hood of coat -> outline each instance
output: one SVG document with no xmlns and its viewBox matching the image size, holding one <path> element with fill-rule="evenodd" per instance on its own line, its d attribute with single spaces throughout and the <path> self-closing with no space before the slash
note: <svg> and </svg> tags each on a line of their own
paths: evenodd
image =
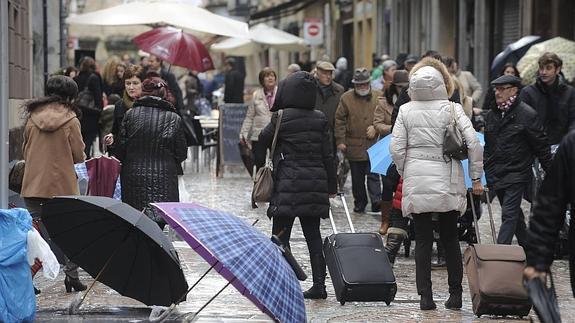
<svg viewBox="0 0 575 323">
<path fill-rule="evenodd" d="M 30 114 L 30 119 L 40 130 L 48 132 L 53 132 L 57 130 L 72 119 L 76 118 L 76 114 L 68 108 L 61 104 L 57 103 L 51 103 L 36 109 Z"/>
<path fill-rule="evenodd" d="M 314 109 L 316 101 L 317 86 L 316 81 L 310 73 L 302 71 L 300 71 L 290 75 L 279 83 L 278 88 L 273 106 L 270 111 L 274 112 L 280 109 L 291 108 L 309 109 L 310 110 Z"/>
<path fill-rule="evenodd" d="M 416 64 L 410 72 L 410 82 L 408 90 L 408 93 L 412 100 L 431 100 L 444 99 L 443 96 L 440 83 L 442 84 L 447 94 L 448 98 L 452 96 L 455 88 L 453 80 L 445 65 L 439 60 L 430 57 L 426 57 Z M 420 98 L 416 99 L 412 96 L 411 91 L 415 92 L 419 88 L 423 89 L 419 92 Z M 426 79 L 433 80 L 433 84 L 426 84 Z M 415 79 L 413 83 L 412 82 L 413 77 L 416 73 L 420 74 Z M 425 68 L 425 70 L 418 73 L 419 70 Z M 430 67 L 435 70 L 435 72 L 429 69 Z M 437 90 L 435 91 L 431 91 L 432 88 Z M 412 91 L 412 83 L 414 87 Z"/>
<path fill-rule="evenodd" d="M 412 101 L 448 100 L 448 96 L 447 91 L 442 74 L 436 69 L 430 66 L 422 67 L 412 74 L 409 83 L 408 93 Z"/>
</svg>

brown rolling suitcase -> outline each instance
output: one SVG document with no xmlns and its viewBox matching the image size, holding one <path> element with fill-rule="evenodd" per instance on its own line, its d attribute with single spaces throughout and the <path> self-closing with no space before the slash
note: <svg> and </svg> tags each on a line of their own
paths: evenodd
<svg viewBox="0 0 575 323">
<path fill-rule="evenodd" d="M 473 195 L 469 192 L 471 198 L 472 210 L 478 243 L 469 246 L 464 253 L 464 266 L 468 280 L 472 303 L 473 312 L 479 317 L 484 314 L 491 315 L 514 315 L 522 317 L 528 315 L 532 306 L 522 282 L 523 270 L 526 264 L 526 257 L 523 248 L 517 245 L 506 245 L 496 244 L 495 231 L 489 196 L 486 197 L 493 240 L 493 244 L 481 244 L 475 209 L 473 205 Z M 488 190 L 484 193 L 488 195 Z"/>
</svg>

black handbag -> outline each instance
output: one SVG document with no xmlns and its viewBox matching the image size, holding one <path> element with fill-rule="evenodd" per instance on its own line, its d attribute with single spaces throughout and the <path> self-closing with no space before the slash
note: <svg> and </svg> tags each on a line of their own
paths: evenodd
<svg viewBox="0 0 575 323">
<path fill-rule="evenodd" d="M 22 160 L 15 162 L 11 169 L 9 173 L 9 180 L 8 178 L 9 189 L 17 193 L 21 193 L 23 179 L 25 168 L 25 161 L 23 160 Z"/>
<path fill-rule="evenodd" d="M 444 136 L 443 149 L 443 153 L 444 157 L 449 159 L 464 160 L 468 158 L 468 150 L 467 145 L 463 136 L 457 125 L 454 103 L 450 101 L 450 108 L 451 122 L 447 125 L 446 130 Z"/>
<path fill-rule="evenodd" d="M 101 110 L 101 109 L 96 106 L 93 93 L 88 89 L 88 86 L 85 86 L 82 91 L 79 92 L 77 97 L 75 101 L 76 105 L 81 109 L 83 113 L 87 112 L 96 113 L 100 114 Z"/>
<path fill-rule="evenodd" d="M 275 127 L 275 130 L 269 157 L 266 162 L 266 165 L 260 168 L 257 172 L 255 177 L 253 189 L 252 194 L 252 202 L 270 202 L 273 194 L 274 185 L 273 178 L 273 169 L 272 160 L 277 140 L 277 136 L 280 128 L 283 110 L 278 111 L 278 120 Z"/>
</svg>

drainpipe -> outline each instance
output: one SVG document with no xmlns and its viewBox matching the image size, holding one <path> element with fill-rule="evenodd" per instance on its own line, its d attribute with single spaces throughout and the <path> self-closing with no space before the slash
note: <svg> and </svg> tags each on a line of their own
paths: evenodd
<svg viewBox="0 0 575 323">
<path fill-rule="evenodd" d="M 47 82 L 48 78 L 48 36 L 47 7 L 48 5 L 47 0 L 43 0 L 43 45 L 44 67 L 44 87 Z"/>
<path fill-rule="evenodd" d="M 0 1 L 0 208 L 8 208 L 8 166 L 9 124 L 8 118 L 9 116 L 9 89 L 8 62 L 9 58 L 8 53 L 9 50 L 8 45 L 8 1 Z"/>
</svg>

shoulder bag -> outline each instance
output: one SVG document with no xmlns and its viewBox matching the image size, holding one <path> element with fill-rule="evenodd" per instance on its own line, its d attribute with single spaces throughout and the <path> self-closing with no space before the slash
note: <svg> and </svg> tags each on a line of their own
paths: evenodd
<svg viewBox="0 0 575 323">
<path fill-rule="evenodd" d="M 273 192 L 274 187 L 273 176 L 273 165 L 272 161 L 274 154 L 275 147 L 277 142 L 277 137 L 281 123 L 282 116 L 283 110 L 278 111 L 278 116 L 271 148 L 265 166 L 259 169 L 255 176 L 253 189 L 252 192 L 252 198 L 253 202 L 270 202 Z"/>
<path fill-rule="evenodd" d="M 9 173 L 9 178 L 8 182 L 9 185 L 9 189 L 17 193 L 21 193 L 23 179 L 25 168 L 25 161 L 23 160 L 18 160 L 12 167 Z"/>
<path fill-rule="evenodd" d="M 457 125 L 455 109 L 455 103 L 450 102 L 450 112 L 451 118 L 450 122 L 447 126 L 444 136 L 443 149 L 443 154 L 445 158 L 450 159 L 463 160 L 467 159 L 467 145 L 463 136 Z"/>
</svg>

